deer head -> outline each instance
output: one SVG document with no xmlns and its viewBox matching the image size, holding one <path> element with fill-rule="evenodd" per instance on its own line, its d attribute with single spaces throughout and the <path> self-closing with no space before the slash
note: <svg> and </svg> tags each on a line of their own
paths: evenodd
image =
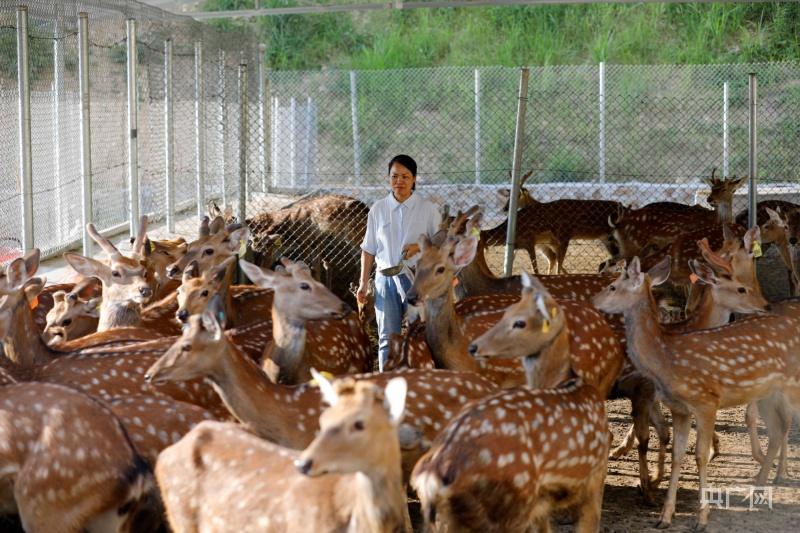
<svg viewBox="0 0 800 533">
<path fill-rule="evenodd" d="M 99 310 L 102 300 L 102 283 L 96 278 L 87 278 L 74 287 L 71 292 L 59 291 L 53 293 L 54 305 L 46 315 L 46 325 L 41 337 L 48 345 L 52 346 L 81 337 L 96 331 L 99 318 Z"/>
<path fill-rule="evenodd" d="M 377 469 L 383 470 L 389 461 L 400 470 L 400 450 L 397 432 L 405 407 L 407 384 L 403 377 L 390 379 L 384 390 L 367 381 L 357 382 L 350 377 L 332 383 L 313 369 L 312 374 L 320 388 L 324 401 L 331 405 L 320 416 L 320 430 L 316 438 L 301 454 L 295 462 L 297 469 L 305 475 L 317 476 L 329 473 L 340 473 L 373 472 Z"/>
<path fill-rule="evenodd" d="M 192 261 L 196 261 L 200 272 L 204 272 L 210 268 L 219 264 L 227 258 L 238 253 L 243 242 L 246 242 L 249 236 L 249 229 L 238 224 L 233 224 L 226 227 L 222 217 L 216 217 L 211 223 L 205 216 L 200 226 L 198 239 L 190 243 L 185 254 L 177 261 L 167 266 L 167 275 L 172 279 L 179 279 L 185 267 Z"/>
<path fill-rule="evenodd" d="M 713 294 L 713 299 L 720 306 L 741 313 L 756 313 L 765 311 L 768 303 L 757 288 L 741 281 L 726 271 L 716 272 L 711 266 L 704 262 L 693 259 L 689 261 L 689 268 L 695 276 L 698 282 L 709 287 Z"/>
<path fill-rule="evenodd" d="M 37 277 L 31 277 L 30 271 L 35 272 L 38 268 L 38 262 L 27 264 L 25 258 L 17 258 L 8 264 L 5 270 L 5 286 L 0 289 L 0 339 L 5 339 L 14 327 L 25 327 L 20 322 L 20 318 L 17 313 L 20 306 L 31 307 L 35 306 L 38 296 L 47 281 L 43 278 Z M 35 334 L 32 330 L 26 334 Z M 31 312 L 27 310 L 29 319 Z"/>
<path fill-rule="evenodd" d="M 284 258 L 282 262 L 284 266 L 284 271 L 275 271 L 264 269 L 244 260 L 240 260 L 239 264 L 244 272 L 256 285 L 274 290 L 273 310 L 277 311 L 290 322 L 331 318 L 342 318 L 350 312 L 350 308 L 321 283 L 313 279 L 310 269 L 303 262 L 293 262 Z"/>
<path fill-rule="evenodd" d="M 213 297 L 226 291 L 228 287 L 228 283 L 231 278 L 231 270 L 236 267 L 236 256 L 230 256 L 221 263 L 201 273 L 196 261 L 191 261 L 183 271 L 182 282 L 176 293 L 179 307 L 176 316 L 178 321 L 185 323 L 191 315 L 198 314 L 205 310 Z"/>
<path fill-rule="evenodd" d="M 417 273 L 412 287 L 408 293 L 408 302 L 412 305 L 416 305 L 419 300 L 427 300 L 442 297 L 451 289 L 453 280 L 460 269 L 465 267 L 474 259 L 477 252 L 478 238 L 472 235 L 460 238 L 448 237 L 440 247 L 435 244 L 425 235 L 421 235 L 420 239 L 421 255 L 417 265 Z"/>
<path fill-rule="evenodd" d="M 109 258 L 108 265 L 94 259 L 71 253 L 65 253 L 64 258 L 77 272 L 87 278 L 92 277 L 98 278 L 102 282 L 104 302 L 108 305 L 119 304 L 125 305 L 131 302 L 138 304 L 147 303 L 153 295 L 153 291 L 146 277 L 147 273 L 143 258 L 136 250 L 144 246 L 144 239 L 141 245 L 134 244 L 134 257 L 126 257 L 107 239 L 98 233 L 93 224 L 89 223 L 86 228 L 94 241 L 105 251 Z"/>
<path fill-rule="evenodd" d="M 639 257 L 634 257 L 624 272 L 611 284 L 593 298 L 593 305 L 598 309 L 607 313 L 622 313 L 626 310 L 636 305 L 643 299 L 651 299 L 650 288 L 661 284 L 668 279 L 670 272 L 671 257 L 667 255 L 646 273 L 642 273 Z"/>
</svg>

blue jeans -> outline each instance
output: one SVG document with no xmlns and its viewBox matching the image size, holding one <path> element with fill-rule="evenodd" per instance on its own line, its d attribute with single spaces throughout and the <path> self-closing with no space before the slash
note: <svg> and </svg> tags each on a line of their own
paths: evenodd
<svg viewBox="0 0 800 533">
<path fill-rule="evenodd" d="M 379 370 L 383 372 L 384 365 L 389 355 L 390 341 L 390 334 L 400 334 L 403 318 L 407 309 L 407 301 L 400 296 L 393 278 L 384 276 L 376 272 L 375 283 L 375 307 L 379 338 Z M 413 284 L 403 273 L 398 276 L 403 289 L 407 293 Z"/>
</svg>

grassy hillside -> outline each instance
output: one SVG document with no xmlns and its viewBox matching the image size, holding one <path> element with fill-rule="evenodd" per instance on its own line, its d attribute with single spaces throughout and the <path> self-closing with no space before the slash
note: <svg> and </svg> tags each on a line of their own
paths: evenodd
<svg viewBox="0 0 800 533">
<path fill-rule="evenodd" d="M 420 10 L 271 17 L 263 17 L 252 22 L 268 45 L 270 67 L 278 69 L 315 69 L 323 67 L 374 69 L 447 65 L 530 65 L 595 63 L 603 60 L 613 63 L 732 63 L 775 60 L 795 60 L 800 58 L 800 3 L 755 3 L 751 4 L 674 4 L 535 6 Z M 253 6 L 252 0 L 207 0 L 206 9 L 233 9 Z M 294 0 L 268 0 L 260 4 L 276 7 L 296 4 Z M 231 27 L 241 23 L 225 21 L 217 24 Z"/>
</svg>

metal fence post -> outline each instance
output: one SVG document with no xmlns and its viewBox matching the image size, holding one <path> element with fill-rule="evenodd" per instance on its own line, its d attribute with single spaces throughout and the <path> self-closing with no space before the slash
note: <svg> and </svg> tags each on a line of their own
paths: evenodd
<svg viewBox="0 0 800 533">
<path fill-rule="evenodd" d="M 723 85 L 723 177 L 727 177 L 729 174 L 729 84 L 726 80 Z"/>
<path fill-rule="evenodd" d="M 312 98 L 307 96 L 306 107 L 305 134 L 304 159 L 304 187 L 308 189 L 310 185 L 310 166 L 311 148 L 312 110 Z"/>
<path fill-rule="evenodd" d="M 514 257 L 516 232 L 517 210 L 520 187 L 520 170 L 524 140 L 525 118 L 528 96 L 529 67 L 521 68 L 515 133 L 514 150 L 512 168 L 512 188 L 509 200 L 507 233 L 504 263 L 504 275 L 507 277 L 511 275 Z"/>
<path fill-rule="evenodd" d="M 272 97 L 271 102 L 270 138 L 271 154 L 270 158 L 272 167 L 271 170 L 271 184 L 274 189 L 278 186 L 278 180 L 277 169 L 279 168 L 278 161 L 279 154 L 276 141 L 278 133 L 278 122 L 280 117 L 279 112 L 279 101 L 278 97 Z"/>
<path fill-rule="evenodd" d="M 63 208 L 65 204 L 62 200 L 63 190 L 61 156 L 61 99 L 63 95 L 64 83 L 64 47 L 63 43 L 64 33 L 64 6 L 62 2 L 54 2 L 53 57 L 52 110 L 53 121 L 52 132 L 54 185 L 55 189 L 54 198 L 56 222 L 56 238 L 58 243 L 65 242 Z"/>
<path fill-rule="evenodd" d="M 238 189 L 239 194 L 238 211 L 238 218 L 240 222 L 244 224 L 246 218 L 248 190 L 247 189 L 247 160 L 248 138 L 248 71 L 247 64 L 242 62 L 239 66 L 238 77 L 240 126 L 239 131 L 239 177 Z"/>
<path fill-rule="evenodd" d="M 88 257 L 92 256 L 92 240 L 88 233 L 87 224 L 93 222 L 93 210 L 91 145 L 90 102 L 88 16 L 87 12 L 80 12 L 79 17 L 79 85 L 81 108 L 80 124 L 81 128 L 81 171 L 82 209 L 81 219 L 82 227 L 82 249 L 84 255 Z"/>
<path fill-rule="evenodd" d="M 599 96 L 598 100 L 599 108 L 599 128 L 598 151 L 598 157 L 599 173 L 598 180 L 601 184 L 605 182 L 606 164 L 605 133 L 605 63 L 600 61 L 598 74 L 599 82 Z"/>
<path fill-rule="evenodd" d="M 126 23 L 127 35 L 127 95 L 128 101 L 127 105 L 128 123 L 128 170 L 129 204 L 129 230 L 131 235 L 137 234 L 140 215 L 138 163 L 138 96 L 137 75 L 138 53 L 136 34 L 136 19 L 128 19 Z"/>
<path fill-rule="evenodd" d="M 220 91 L 219 102 L 219 113 L 218 118 L 220 126 L 220 141 L 221 159 L 220 163 L 222 178 L 222 197 L 223 207 L 227 207 L 228 203 L 227 198 L 227 170 L 226 165 L 227 133 L 227 116 L 225 107 L 226 101 L 226 75 L 225 71 L 226 61 L 226 55 L 225 50 L 220 49 L 218 57 L 218 79 Z"/>
<path fill-rule="evenodd" d="M 175 195 L 174 172 L 174 130 L 173 101 L 173 44 L 171 39 L 166 39 L 164 45 L 164 51 L 165 55 L 164 68 L 165 91 L 164 104 L 165 144 L 165 170 L 166 192 L 166 224 L 168 233 L 175 233 Z"/>
<path fill-rule="evenodd" d="M 296 155 L 296 98 L 291 96 L 290 103 L 290 171 L 291 187 L 296 188 L 296 167 L 295 163 Z"/>
<path fill-rule="evenodd" d="M 22 250 L 29 250 L 34 247 L 33 218 L 31 124 L 29 65 L 28 21 L 28 8 L 24 6 L 19 6 L 16 13 L 17 31 L 17 54 L 19 135 L 19 152 L 21 203 L 21 210 L 23 219 Z"/>
<path fill-rule="evenodd" d="M 748 227 L 754 227 L 757 222 L 757 78 L 755 73 L 749 73 L 749 122 L 748 126 L 749 134 L 749 142 L 748 165 L 749 169 L 748 222 Z"/>
<path fill-rule="evenodd" d="M 351 109 L 352 132 L 353 142 L 354 168 L 355 178 L 357 183 L 361 184 L 361 171 L 360 164 L 361 156 L 359 136 L 358 117 L 357 86 L 357 82 L 356 78 L 357 74 L 355 71 L 350 71 Z"/>
<path fill-rule="evenodd" d="M 474 156 L 475 160 L 475 184 L 478 185 L 481 183 L 481 93 L 480 70 L 476 68 L 474 71 L 474 101 L 475 109 L 474 113 L 475 117 L 475 152 Z"/>
<path fill-rule="evenodd" d="M 205 209 L 205 156 L 206 148 L 205 144 L 206 138 L 205 113 L 205 94 L 203 60 L 203 46 L 202 41 L 196 41 L 195 46 L 195 144 L 196 168 L 196 183 L 197 217 L 203 217 Z"/>
<path fill-rule="evenodd" d="M 267 134 L 266 105 L 268 82 L 266 78 L 266 70 L 265 66 L 266 52 L 266 45 L 262 43 L 258 47 L 259 52 L 258 59 L 258 109 L 260 140 L 257 144 L 258 148 L 258 165 L 261 178 L 261 191 L 267 193 L 269 188 L 267 175 L 268 167 L 266 144 L 267 144 Z"/>
</svg>

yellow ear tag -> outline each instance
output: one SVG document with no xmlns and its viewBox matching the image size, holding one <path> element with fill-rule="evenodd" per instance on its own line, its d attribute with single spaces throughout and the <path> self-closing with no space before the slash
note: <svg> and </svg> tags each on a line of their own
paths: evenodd
<svg viewBox="0 0 800 533">
<path fill-rule="evenodd" d="M 760 241 L 756 240 L 753 243 L 752 249 L 754 257 L 757 258 L 763 256 Z"/>
<path fill-rule="evenodd" d="M 554 308 L 551 308 L 551 316 L 555 317 L 556 316 L 557 316 L 558 309 L 556 307 L 552 307 Z"/>
<path fill-rule="evenodd" d="M 549 320 L 544 320 L 542 324 L 541 331 L 545 334 L 549 332 L 550 328 L 550 324 Z"/>
<path fill-rule="evenodd" d="M 247 241 L 243 239 L 239 250 L 238 254 L 240 258 L 245 256 L 247 248 Z"/>
<path fill-rule="evenodd" d="M 476 237 L 480 237 L 480 230 L 477 226 L 473 226 L 470 232 L 470 235 Z"/>
<path fill-rule="evenodd" d="M 283 238 L 279 237 L 274 241 L 275 246 L 280 247 L 282 244 L 282 239 Z"/>
<path fill-rule="evenodd" d="M 155 250 L 155 243 L 154 245 L 153 241 L 149 241 L 150 245 L 149 243 L 150 252 L 154 252 Z"/>
<path fill-rule="evenodd" d="M 321 371 L 320 374 L 326 379 L 330 381 L 334 379 L 335 377 L 334 375 L 329 372 L 325 371 Z M 318 387 L 319 385 L 316 379 L 312 379 L 309 383 L 311 386 Z"/>
</svg>

